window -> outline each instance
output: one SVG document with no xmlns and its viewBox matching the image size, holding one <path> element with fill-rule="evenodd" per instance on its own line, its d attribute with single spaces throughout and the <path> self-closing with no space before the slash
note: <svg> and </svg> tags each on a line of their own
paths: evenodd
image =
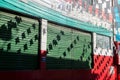
<svg viewBox="0 0 120 80">
<path fill-rule="evenodd" d="M 111 49 L 111 38 L 110 37 L 97 34 L 96 37 L 96 47 L 98 48 L 99 47 L 105 49 Z"/>
<path fill-rule="evenodd" d="M 38 60 L 37 58 L 38 52 L 38 36 L 39 24 L 38 20 L 30 18 L 23 16 L 18 15 L 5 12 L 0 11 L 0 70 L 10 70 L 33 69 L 37 68 L 38 62 L 37 64 Z"/>
<path fill-rule="evenodd" d="M 84 32 L 79 30 L 74 29 L 65 27 L 63 26 L 57 25 L 50 23 L 48 23 L 48 27 L 47 42 L 47 59 L 46 63 L 47 65 L 47 69 L 88 69 L 92 68 L 92 46 L 91 33 Z"/>
</svg>

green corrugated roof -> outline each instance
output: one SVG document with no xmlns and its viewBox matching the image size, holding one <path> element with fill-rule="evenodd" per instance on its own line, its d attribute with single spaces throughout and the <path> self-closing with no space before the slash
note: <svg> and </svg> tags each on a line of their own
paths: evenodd
<svg viewBox="0 0 120 80">
<path fill-rule="evenodd" d="M 112 32 L 100 27 L 95 26 L 91 24 L 81 21 L 68 17 L 65 16 L 60 13 L 49 8 L 45 7 L 41 5 L 39 5 L 33 2 L 24 3 L 18 0 L 0 0 L 0 7 L 9 9 L 24 13 L 35 16 L 37 17 L 46 19 L 52 21 L 62 24 L 70 26 L 84 30 L 85 30 L 98 33 L 99 34 L 107 35 L 108 36 L 112 36 Z"/>
</svg>

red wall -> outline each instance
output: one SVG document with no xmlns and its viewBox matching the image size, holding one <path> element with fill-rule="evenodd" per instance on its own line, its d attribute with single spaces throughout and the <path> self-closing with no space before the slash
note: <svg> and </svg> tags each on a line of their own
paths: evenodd
<svg viewBox="0 0 120 80">
<path fill-rule="evenodd" d="M 120 80 L 120 74 L 118 77 L 118 80 Z"/>
<path fill-rule="evenodd" d="M 0 80 L 10 80 L 8 79 L 15 80 L 82 80 L 80 79 L 85 80 L 89 80 L 90 76 L 90 74 L 89 70 L 61 70 L 57 71 L 53 70 L 38 70 L 34 71 L 14 71 L 4 72 L 6 71 L 0 72 Z"/>
<path fill-rule="evenodd" d="M 97 75 L 96 77 L 92 76 L 92 80 L 115 80 L 116 73 L 115 75 L 116 71 L 115 73 L 115 68 L 114 66 L 114 71 L 112 75 L 110 72 L 110 67 L 112 66 L 113 68 L 113 57 L 111 56 L 106 56 L 102 55 L 104 56 L 100 55 L 102 56 L 98 55 L 94 55 L 94 67 L 91 72 L 94 73 L 98 74 Z"/>
<path fill-rule="evenodd" d="M 91 70 L 86 70 L 88 69 L 84 70 L 46 70 L 46 69 L 42 67 L 40 67 L 44 69 L 39 70 L 30 70 L 14 71 L 0 71 L 0 80 L 10 80 L 8 79 L 15 80 L 115 80 L 115 73 L 111 74 L 110 74 L 109 70 L 110 72 L 110 67 L 108 66 L 111 66 L 113 62 L 113 61 L 112 57 L 104 56 L 94 56 L 94 68 Z"/>
</svg>

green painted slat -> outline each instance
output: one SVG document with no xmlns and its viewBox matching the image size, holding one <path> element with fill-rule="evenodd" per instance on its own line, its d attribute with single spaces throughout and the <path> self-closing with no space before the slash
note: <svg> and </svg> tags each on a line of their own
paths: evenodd
<svg viewBox="0 0 120 80">
<path fill-rule="evenodd" d="M 38 65 L 37 63 L 38 57 L 38 39 L 37 35 L 38 37 L 39 28 L 39 24 L 38 20 L 33 19 L 17 15 L 0 11 L 0 70 L 12 70 L 29 69 L 36 69 Z M 33 24 L 35 24 L 35 27 L 33 27 Z M 20 21 L 20 22 L 18 21 L 19 19 Z M 24 36 L 23 34 L 24 32 Z"/>
<path fill-rule="evenodd" d="M 91 39 L 92 38 L 90 33 L 80 32 L 82 31 L 71 29 L 72 28 L 68 28 L 61 26 L 56 25 L 49 23 L 48 24 L 48 29 L 47 33 L 48 31 L 47 40 L 47 63 L 46 61 L 47 65 L 47 69 L 72 69 L 70 68 L 77 69 L 82 69 L 80 68 L 89 69 L 93 66 L 91 64 L 92 62 L 92 47 L 90 43 L 92 42 Z M 59 41 L 57 37 L 57 36 L 59 35 L 60 39 Z M 90 59 L 87 58 L 90 57 Z M 76 64 L 76 66 L 73 65 Z M 56 41 L 53 41 L 54 40 Z"/>
</svg>

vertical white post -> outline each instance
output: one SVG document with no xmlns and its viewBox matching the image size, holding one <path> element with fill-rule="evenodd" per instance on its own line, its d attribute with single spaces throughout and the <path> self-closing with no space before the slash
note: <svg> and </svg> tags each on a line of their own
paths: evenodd
<svg viewBox="0 0 120 80">
<path fill-rule="evenodd" d="M 40 65 L 41 67 L 40 66 L 41 70 L 45 70 L 46 68 L 46 55 L 47 41 L 47 20 L 43 19 L 42 19 L 41 24 L 41 55 L 40 53 L 41 60 L 39 61 L 41 61 Z"/>
<path fill-rule="evenodd" d="M 93 51 L 96 49 L 96 33 L 93 33 Z M 95 52 L 92 53 L 96 54 L 95 53 Z"/>
<path fill-rule="evenodd" d="M 46 51 L 47 39 L 47 21 L 48 20 L 42 19 L 41 32 L 41 50 Z"/>
</svg>

